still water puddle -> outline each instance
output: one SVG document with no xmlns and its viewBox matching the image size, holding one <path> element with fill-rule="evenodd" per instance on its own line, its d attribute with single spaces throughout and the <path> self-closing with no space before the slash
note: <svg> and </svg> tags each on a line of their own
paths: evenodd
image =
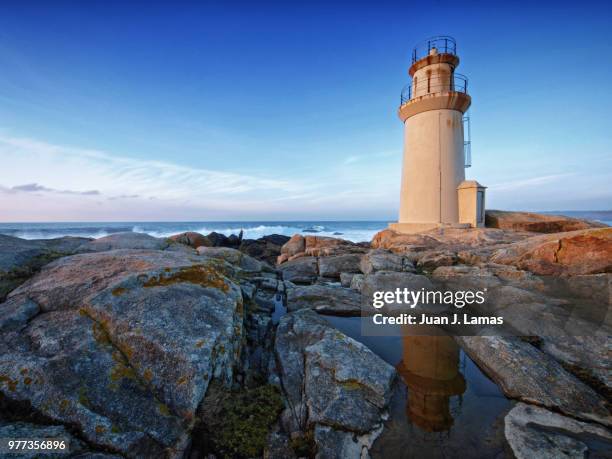
<svg viewBox="0 0 612 459">
<path fill-rule="evenodd" d="M 363 343 L 383 359 L 397 369 L 399 377 L 389 408 L 390 417 L 383 432 L 370 451 L 372 458 L 482 458 L 505 457 L 510 455 L 504 445 L 503 432 L 503 418 L 512 405 L 511 401 L 505 398 L 498 387 L 488 379 L 449 336 L 422 336 L 422 329 L 417 336 L 407 328 L 402 329 L 402 336 L 362 336 L 360 317 L 345 317 L 323 316 L 333 325 L 347 335 Z"/>
</svg>

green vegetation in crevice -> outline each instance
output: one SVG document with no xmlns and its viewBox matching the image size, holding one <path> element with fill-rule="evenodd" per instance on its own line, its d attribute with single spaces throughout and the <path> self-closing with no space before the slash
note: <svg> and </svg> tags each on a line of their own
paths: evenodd
<svg viewBox="0 0 612 459">
<path fill-rule="evenodd" d="M 270 426 L 276 421 L 284 406 L 279 390 L 273 385 L 264 385 L 259 387 L 229 394 L 221 403 L 219 414 L 208 424 L 207 428 L 213 448 L 218 456 L 229 458 L 247 458 L 261 456 L 267 442 Z"/>
<path fill-rule="evenodd" d="M 314 434 L 313 430 L 307 430 L 303 435 L 294 437 L 290 441 L 290 445 L 297 457 L 303 458 L 304 457 L 315 457 L 316 445 L 314 438 Z"/>
</svg>

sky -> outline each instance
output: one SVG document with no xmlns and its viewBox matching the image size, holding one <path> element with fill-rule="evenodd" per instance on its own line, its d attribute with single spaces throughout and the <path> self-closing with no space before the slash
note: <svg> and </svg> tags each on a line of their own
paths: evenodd
<svg viewBox="0 0 612 459">
<path fill-rule="evenodd" d="M 317 2 L 85 2 L 4 0 L 0 22 L 0 221 L 327 220 L 392 220 L 397 218 L 404 128 L 396 115 L 402 87 L 410 81 L 407 72 L 413 45 L 430 36 L 443 34 L 455 37 L 461 62 L 457 71 L 469 77 L 473 167 L 465 173 L 487 187 L 487 208 L 536 211 L 612 209 L 612 124 L 609 113 L 612 102 L 612 4 L 608 2 L 443 2 L 437 1 Z"/>
</svg>

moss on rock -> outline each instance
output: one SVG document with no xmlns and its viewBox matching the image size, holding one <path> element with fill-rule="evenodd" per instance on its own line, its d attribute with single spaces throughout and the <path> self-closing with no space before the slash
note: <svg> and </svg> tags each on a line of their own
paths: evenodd
<svg viewBox="0 0 612 459">
<path fill-rule="evenodd" d="M 150 278 L 142 285 L 146 288 L 148 287 L 165 286 L 183 282 L 192 283 L 203 287 L 216 288 L 224 292 L 229 290 L 225 277 L 220 273 L 216 266 L 198 265 L 181 268 L 179 270 L 172 273 L 161 274 Z"/>
<path fill-rule="evenodd" d="M 316 445 L 314 437 L 314 433 L 312 430 L 308 430 L 302 435 L 293 437 L 290 441 L 290 445 L 297 457 L 303 458 L 304 457 L 315 457 Z"/>
</svg>

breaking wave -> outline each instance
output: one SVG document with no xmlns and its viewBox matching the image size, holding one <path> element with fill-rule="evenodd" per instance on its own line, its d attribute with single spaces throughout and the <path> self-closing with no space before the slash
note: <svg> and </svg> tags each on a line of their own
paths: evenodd
<svg viewBox="0 0 612 459">
<path fill-rule="evenodd" d="M 370 241 L 375 233 L 387 227 L 388 223 L 380 221 L 356 222 L 344 221 L 346 222 L 141 222 L 95 223 L 4 223 L 0 224 L 0 234 L 8 235 L 28 239 L 48 239 L 66 236 L 98 238 L 121 232 L 135 232 L 146 233 L 156 237 L 166 237 L 186 231 L 193 231 L 208 235 L 212 231 L 227 235 L 238 234 L 242 229 L 244 238 L 256 239 L 266 235 L 275 234 L 290 236 L 297 234 L 339 237 L 356 242 Z"/>
</svg>

